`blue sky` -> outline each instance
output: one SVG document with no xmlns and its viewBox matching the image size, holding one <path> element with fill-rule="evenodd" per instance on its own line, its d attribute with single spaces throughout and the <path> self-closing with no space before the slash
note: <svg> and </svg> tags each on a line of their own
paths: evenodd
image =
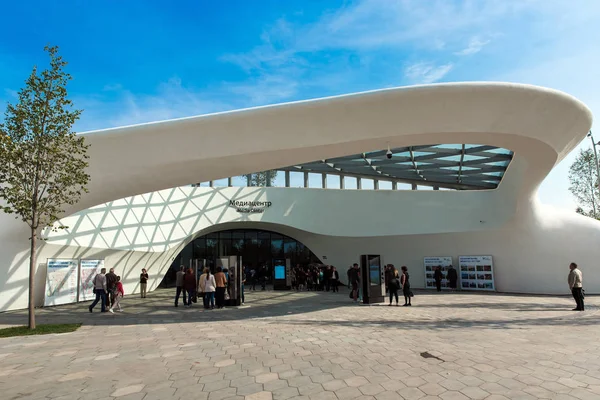
<svg viewBox="0 0 600 400">
<path fill-rule="evenodd" d="M 43 64 L 46 59 L 41 49 L 48 43 L 59 45 L 74 77 L 69 92 L 77 106 L 85 110 L 76 128 L 82 131 L 345 93 L 421 83 L 485 80 L 521 82 L 546 86 L 565 91 L 581 99 L 597 114 L 600 110 L 600 27 L 600 0 L 287 0 L 178 1 L 174 2 L 146 0 L 106 1 L 64 0 L 60 2 L 35 1 L 3 3 L 0 37 L 0 105 L 12 100 L 34 64 Z M 539 196 L 543 202 L 570 209 L 574 208 L 567 181 L 568 166 L 574 158 L 573 153 L 555 169 L 540 188 Z"/>
</svg>

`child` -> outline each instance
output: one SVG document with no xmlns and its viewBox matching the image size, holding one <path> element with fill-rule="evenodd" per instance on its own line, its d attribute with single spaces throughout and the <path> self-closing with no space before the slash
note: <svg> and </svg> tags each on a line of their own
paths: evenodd
<svg viewBox="0 0 600 400">
<path fill-rule="evenodd" d="M 114 313 L 113 309 L 115 306 L 118 307 L 118 311 L 122 313 L 123 310 L 120 305 L 120 301 L 121 299 L 124 295 L 124 291 L 120 276 L 117 276 L 116 289 L 115 301 L 112 307 L 109 308 L 109 312 Z"/>
</svg>

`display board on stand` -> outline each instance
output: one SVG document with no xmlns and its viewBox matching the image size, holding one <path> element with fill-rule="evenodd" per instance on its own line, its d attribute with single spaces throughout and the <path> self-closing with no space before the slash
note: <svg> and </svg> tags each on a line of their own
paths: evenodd
<svg viewBox="0 0 600 400">
<path fill-rule="evenodd" d="M 91 300 L 96 297 L 93 292 L 94 283 L 93 282 L 94 277 L 104 268 L 104 260 L 92 260 L 82 259 L 79 264 L 79 287 L 77 299 L 78 302 Z"/>
<path fill-rule="evenodd" d="M 78 292 L 78 273 L 79 263 L 78 259 L 47 259 L 47 270 L 44 306 L 50 306 L 73 303 L 77 302 Z"/>
<path fill-rule="evenodd" d="M 424 257 L 425 277 L 425 288 L 430 289 L 435 289 L 436 285 L 434 277 L 434 273 L 437 267 L 440 267 L 443 275 L 443 278 L 441 284 L 441 289 L 449 289 L 448 282 L 446 278 L 448 269 L 452 264 L 452 257 L 448 256 L 441 256 L 437 257 Z"/>
<path fill-rule="evenodd" d="M 459 256 L 459 271 L 461 283 L 461 289 L 466 290 L 476 290 L 493 291 L 495 290 L 495 286 L 493 270 L 493 260 L 492 256 Z"/>
</svg>

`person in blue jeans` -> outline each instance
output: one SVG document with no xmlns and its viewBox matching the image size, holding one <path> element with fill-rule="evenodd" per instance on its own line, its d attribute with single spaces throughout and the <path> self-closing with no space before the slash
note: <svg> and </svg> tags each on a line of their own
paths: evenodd
<svg viewBox="0 0 600 400">
<path fill-rule="evenodd" d="M 107 283 L 105 275 L 106 273 L 106 269 L 102 267 L 100 274 L 95 275 L 93 282 L 94 287 L 95 299 L 92 304 L 88 307 L 90 313 L 92 313 L 94 308 L 100 300 L 101 302 L 101 311 L 106 312 L 107 287 Z"/>
<path fill-rule="evenodd" d="M 214 275 L 210 274 L 210 268 L 205 268 L 205 269 L 199 283 L 200 287 L 200 291 L 204 293 L 204 309 L 214 309 L 215 303 L 215 298 L 216 284 L 215 280 Z"/>
</svg>

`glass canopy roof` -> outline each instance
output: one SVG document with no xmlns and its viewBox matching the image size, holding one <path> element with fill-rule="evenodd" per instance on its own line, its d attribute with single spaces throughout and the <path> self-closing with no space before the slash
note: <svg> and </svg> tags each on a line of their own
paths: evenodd
<svg viewBox="0 0 600 400">
<path fill-rule="evenodd" d="M 496 189 L 513 157 L 513 152 L 505 149 L 486 145 L 460 144 L 438 144 L 395 148 L 391 148 L 392 156 L 389 160 L 386 155 L 388 149 L 378 151 L 322 160 L 284 168 L 277 170 L 351 176 L 361 178 L 376 179 L 433 186 L 463 190 L 486 189 Z"/>
</svg>

